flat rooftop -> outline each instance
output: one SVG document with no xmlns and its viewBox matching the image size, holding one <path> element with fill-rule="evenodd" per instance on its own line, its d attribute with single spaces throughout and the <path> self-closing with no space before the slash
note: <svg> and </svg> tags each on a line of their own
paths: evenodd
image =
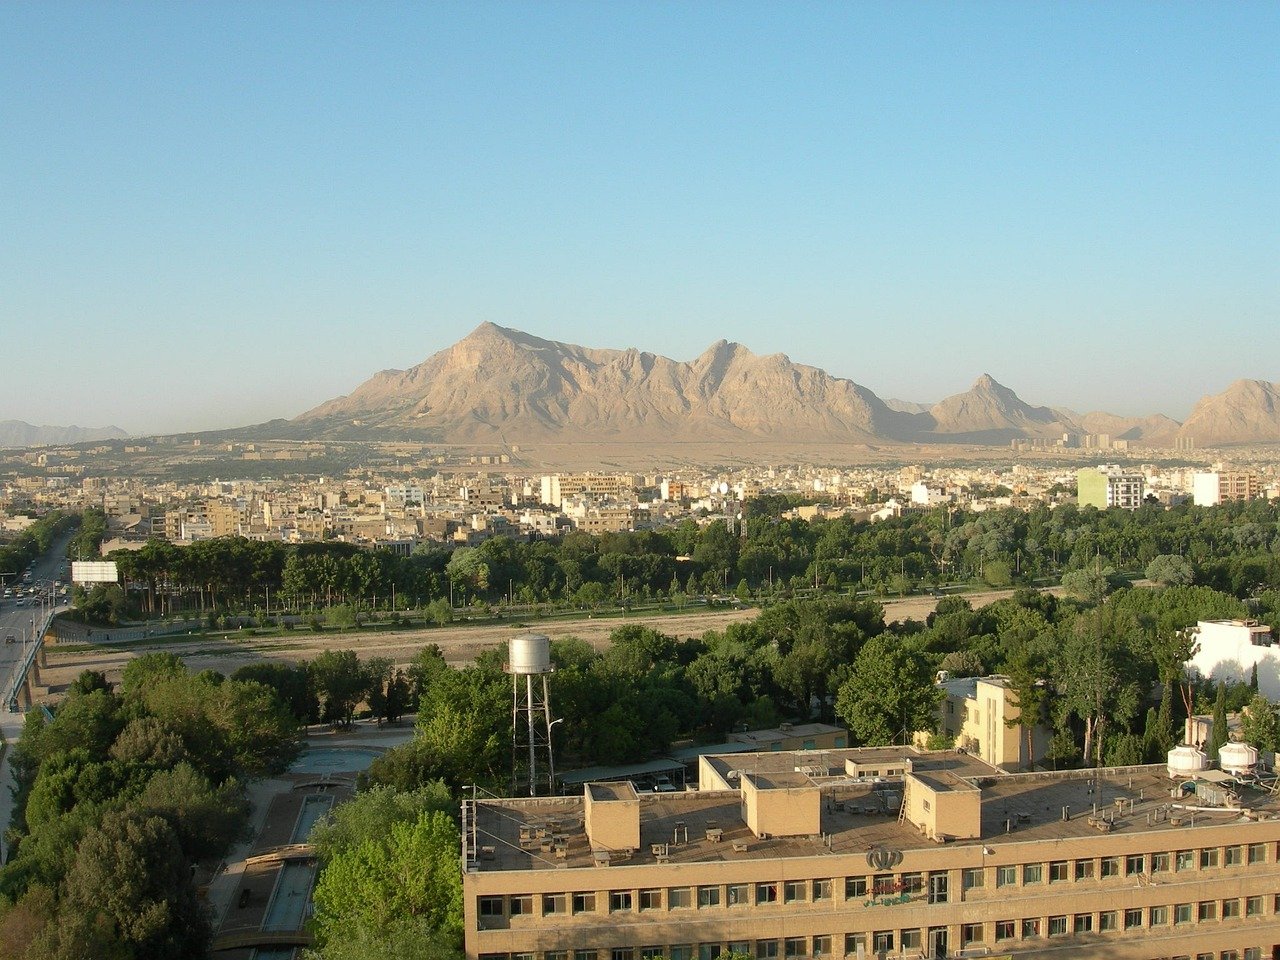
<svg viewBox="0 0 1280 960">
<path fill-rule="evenodd" d="M 820 790 L 821 836 L 757 838 L 743 821 L 739 790 L 638 795 L 641 846 L 626 859 L 614 858 L 613 864 L 702 863 L 845 854 L 882 846 L 898 850 L 937 849 L 911 821 L 898 822 L 904 787 L 900 778 L 861 780 L 843 776 L 845 755 L 882 753 L 887 760 L 911 756 L 916 775 L 949 789 L 978 789 L 981 793 L 981 837 L 951 841 L 958 846 L 979 844 L 1003 837 L 1021 842 L 1098 836 L 1097 818 L 1108 817 L 1107 832 L 1122 835 L 1176 830 L 1184 836 L 1175 846 L 1194 845 L 1184 835 L 1189 828 L 1239 821 L 1242 812 L 1236 808 L 1190 812 L 1178 809 L 1164 765 L 1079 771 L 1003 774 L 976 758 L 951 752 L 917 753 L 899 748 L 876 751 L 843 750 L 741 755 L 712 760 L 755 775 L 758 784 L 785 787 L 807 780 Z M 585 836 L 583 799 L 579 797 L 483 800 L 477 806 L 477 866 L 480 871 L 590 868 L 599 865 Z M 1266 791 L 1241 787 L 1240 806 L 1280 817 L 1280 802 Z M 830 776 L 802 776 L 795 767 L 813 768 L 815 753 L 831 754 Z"/>
</svg>

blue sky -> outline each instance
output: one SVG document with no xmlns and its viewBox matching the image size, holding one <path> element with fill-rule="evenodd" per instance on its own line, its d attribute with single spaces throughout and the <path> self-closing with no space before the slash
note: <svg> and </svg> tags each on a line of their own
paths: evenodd
<svg viewBox="0 0 1280 960">
<path fill-rule="evenodd" d="M 223 427 L 296 414 L 388 367 L 410 367 L 488 320 L 552 339 L 692 358 L 721 337 L 828 369 L 889 397 L 935 401 L 988 372 L 1032 403 L 1184 417 L 1195 399 L 1241 377 L 1280 380 L 1280 5 L 1269 3 L 205 3 L 0 4 L 0 340 L 4 361 L 0 419 L 120 426 L 138 432 Z"/>
</svg>

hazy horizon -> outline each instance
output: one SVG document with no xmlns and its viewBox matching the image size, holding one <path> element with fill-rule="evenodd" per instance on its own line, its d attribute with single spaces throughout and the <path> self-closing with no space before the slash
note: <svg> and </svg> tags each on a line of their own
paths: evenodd
<svg viewBox="0 0 1280 960">
<path fill-rule="evenodd" d="M 1279 6 L 1146 4 L 600 5 L 568 3 L 446 5 L 5 5 L 0 12 L 7 145 L 0 155 L 7 219 L 0 241 L 0 314 L 8 363 L 0 420 L 124 429 L 138 435 L 233 427 L 294 415 L 353 389 L 379 369 L 412 367 L 487 320 L 547 339 L 691 359 L 720 337 L 823 369 L 893 399 L 926 403 L 963 391 L 986 372 L 1034 405 L 1184 419 L 1197 399 L 1241 378 L 1280 381 L 1273 359 L 1280 344 L 1280 163 L 1271 134 L 1280 124 Z"/>
</svg>

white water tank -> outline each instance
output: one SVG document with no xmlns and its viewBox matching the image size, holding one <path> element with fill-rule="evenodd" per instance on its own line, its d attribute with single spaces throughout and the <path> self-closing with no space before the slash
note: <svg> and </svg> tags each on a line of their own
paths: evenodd
<svg viewBox="0 0 1280 960">
<path fill-rule="evenodd" d="M 1204 752 L 1192 746 L 1185 744 L 1181 744 L 1168 752 L 1167 759 L 1168 774 L 1170 778 L 1191 777 L 1208 768 L 1208 757 Z"/>
<path fill-rule="evenodd" d="M 1246 743 L 1233 741 L 1225 744 L 1219 749 L 1219 766 L 1223 771 L 1237 776 L 1251 774 L 1255 771 L 1259 757 L 1258 749 Z"/>
<path fill-rule="evenodd" d="M 550 640 L 546 635 L 524 634 L 512 638 L 509 644 L 509 665 L 511 673 L 519 675 L 539 675 L 549 673 L 553 671 L 550 655 Z"/>
</svg>

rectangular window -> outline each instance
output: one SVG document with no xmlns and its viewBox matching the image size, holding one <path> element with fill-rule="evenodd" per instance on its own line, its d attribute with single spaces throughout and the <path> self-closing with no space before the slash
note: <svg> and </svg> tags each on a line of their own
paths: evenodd
<svg viewBox="0 0 1280 960">
<path fill-rule="evenodd" d="M 1193 917 L 1192 904 L 1188 903 L 1174 905 L 1174 924 L 1183 924 L 1190 923 Z"/>
<path fill-rule="evenodd" d="M 872 877 L 871 891 L 873 896 L 880 896 L 889 895 L 897 892 L 897 888 L 892 874 L 878 874 Z"/>
<path fill-rule="evenodd" d="M 660 946 L 645 946 L 640 948 L 640 956 L 641 960 L 662 960 L 665 956 L 665 950 Z"/>
<path fill-rule="evenodd" d="M 480 917 L 486 917 L 491 918 L 504 916 L 504 898 L 500 896 L 485 896 L 478 898 L 478 913 Z"/>
<path fill-rule="evenodd" d="M 658 910 L 662 908 L 662 892 L 658 889 L 645 889 L 639 891 L 639 906 L 640 910 Z"/>
<path fill-rule="evenodd" d="M 563 914 L 567 913 L 567 895 L 563 893 L 555 894 L 543 894 L 543 915 Z"/>
<path fill-rule="evenodd" d="M 1048 919 L 1048 936 L 1052 937 L 1059 936 L 1064 936 L 1068 933 L 1067 916 L 1055 916 Z"/>
<path fill-rule="evenodd" d="M 807 956 L 807 939 L 802 937 L 791 937 L 784 940 L 784 956 L 790 960 L 796 960 L 796 958 Z"/>
<path fill-rule="evenodd" d="M 593 912 L 596 910 L 596 896 L 594 892 L 579 892 L 573 894 L 572 901 L 572 905 L 574 914 Z"/>
<path fill-rule="evenodd" d="M 1100 932 L 1112 932 L 1119 929 L 1119 919 L 1117 911 L 1104 911 L 1099 914 L 1099 921 L 1098 928 Z"/>
<path fill-rule="evenodd" d="M 726 888 L 726 901 L 728 906 L 749 905 L 749 889 L 747 884 L 729 884 Z"/>
<path fill-rule="evenodd" d="M 509 903 L 509 911 L 511 916 L 524 915 L 531 915 L 533 912 L 533 898 L 530 893 L 529 895 L 511 895 Z"/>
<path fill-rule="evenodd" d="M 1126 876 L 1132 876 L 1144 873 L 1145 867 L 1145 857 L 1141 854 L 1127 855 L 1125 865 Z"/>
<path fill-rule="evenodd" d="M 1232 949 L 1224 950 L 1219 953 L 1218 960 L 1239 960 L 1239 951 Z"/>
<path fill-rule="evenodd" d="M 1043 864 L 1036 863 L 1023 865 L 1023 884 L 1028 885 L 1041 883 L 1043 876 Z"/>
<path fill-rule="evenodd" d="M 1073 927 L 1076 934 L 1088 933 L 1093 931 L 1093 914 L 1075 914 Z"/>
<path fill-rule="evenodd" d="M 1266 843 L 1254 843 L 1247 846 L 1247 862 L 1252 865 L 1266 862 Z"/>
<path fill-rule="evenodd" d="M 755 955 L 758 960 L 773 960 L 779 956 L 779 944 L 777 940 L 757 940 Z"/>
<path fill-rule="evenodd" d="M 901 875 L 902 892 L 912 895 L 918 895 L 924 893 L 924 877 L 922 873 L 916 872 L 906 873 Z"/>
<path fill-rule="evenodd" d="M 814 958 L 828 957 L 832 955 L 832 938 L 830 935 L 814 936 L 812 949 Z"/>
<path fill-rule="evenodd" d="M 1226 847 L 1224 851 L 1224 864 L 1229 867 L 1242 865 L 1244 861 L 1244 851 L 1243 847 L 1239 845 Z"/>
<path fill-rule="evenodd" d="M 1175 869 L 1178 871 L 1188 871 L 1194 869 L 1196 860 L 1195 851 L 1189 850 L 1176 851 L 1175 860 Z"/>
<path fill-rule="evenodd" d="M 1240 900 L 1235 899 L 1222 900 L 1221 909 L 1221 915 L 1223 919 L 1235 919 L 1241 917 L 1241 905 Z"/>
<path fill-rule="evenodd" d="M 763 904 L 776 903 L 778 900 L 778 885 L 775 881 L 756 884 L 756 905 Z"/>
<path fill-rule="evenodd" d="M 845 899 L 851 899 L 865 898 L 867 894 L 867 879 L 864 875 L 863 877 L 845 877 Z"/>
<path fill-rule="evenodd" d="M 585 949 L 574 950 L 574 960 L 598 960 L 597 950 Z"/>
<path fill-rule="evenodd" d="M 830 900 L 832 896 L 832 881 L 829 879 L 817 879 L 812 881 L 812 900 L 815 902 Z"/>
<path fill-rule="evenodd" d="M 751 951 L 751 946 L 749 941 L 730 941 L 728 944 L 728 952 L 749 956 Z"/>
<path fill-rule="evenodd" d="M 1169 872 L 1170 868 L 1170 854 L 1167 852 L 1151 853 L 1150 864 L 1150 870 L 1152 874 L 1156 873 Z"/>
<path fill-rule="evenodd" d="M 982 868 L 965 868 L 962 872 L 962 885 L 964 890 L 978 889 L 984 887 L 984 872 Z"/>
<path fill-rule="evenodd" d="M 784 902 L 789 904 L 794 903 L 805 902 L 806 898 L 808 883 L 805 881 L 786 881 L 783 885 L 783 894 Z"/>
<path fill-rule="evenodd" d="M 546 951 L 543 955 L 543 960 L 568 960 L 568 951 Z"/>
<path fill-rule="evenodd" d="M 672 945 L 669 949 L 668 954 L 669 960 L 692 960 L 692 946 L 688 944 Z"/>
<path fill-rule="evenodd" d="M 996 921 L 994 937 L 997 942 L 1014 939 L 1016 927 L 1016 922 L 1011 920 Z"/>
<path fill-rule="evenodd" d="M 1067 861 L 1057 861 L 1049 863 L 1049 883 L 1066 881 L 1068 878 L 1068 865 Z"/>
<path fill-rule="evenodd" d="M 698 953 L 698 960 L 717 960 L 722 954 L 722 948 L 720 944 L 704 944 L 699 944 Z"/>
<path fill-rule="evenodd" d="M 1074 876 L 1077 881 L 1093 879 L 1095 875 L 1095 865 L 1092 859 L 1075 860 L 1074 869 Z"/>
<path fill-rule="evenodd" d="M 866 945 L 866 937 L 865 933 L 847 933 L 845 936 L 845 942 L 844 946 L 846 955 L 856 955 L 859 949 L 865 951 Z"/>
<path fill-rule="evenodd" d="M 1220 860 L 1220 852 L 1218 848 L 1205 848 L 1200 851 L 1200 868 L 1205 868 L 1218 867 Z"/>
<path fill-rule="evenodd" d="M 1105 857 L 1100 860 L 1099 869 L 1101 878 L 1108 878 L 1120 876 L 1120 861 L 1118 857 Z"/>
<path fill-rule="evenodd" d="M 1131 908 L 1125 910 L 1124 919 L 1124 930 L 1138 929 L 1142 927 L 1143 915 L 1141 908 Z"/>
<path fill-rule="evenodd" d="M 612 948 L 610 952 L 610 960 L 633 960 L 633 952 L 632 948 L 626 947 L 620 947 L 616 948 Z"/>
<path fill-rule="evenodd" d="M 1036 939 L 1040 937 L 1041 933 L 1040 920 L 1037 918 L 1027 918 L 1022 920 L 1021 930 L 1022 939 Z"/>
<path fill-rule="evenodd" d="M 876 931 L 873 935 L 873 950 L 876 952 L 886 952 L 894 950 L 894 931 L 889 931 Z"/>
<path fill-rule="evenodd" d="M 677 888 L 669 888 L 667 892 L 668 902 L 668 909 L 672 910 L 677 909 L 688 909 L 692 907 L 692 888 L 688 887 L 679 887 Z"/>
<path fill-rule="evenodd" d="M 920 928 L 918 928 L 900 930 L 900 941 L 901 949 L 906 950 L 919 950 L 922 941 Z"/>
<path fill-rule="evenodd" d="M 1153 927 L 1167 925 L 1169 922 L 1169 908 L 1165 906 L 1150 907 L 1148 913 L 1148 924 Z"/>
<path fill-rule="evenodd" d="M 701 908 L 719 906 L 721 901 L 721 892 L 719 886 L 702 886 L 698 888 L 698 906 Z"/>
<path fill-rule="evenodd" d="M 623 912 L 632 910 L 633 904 L 633 896 L 631 891 L 610 891 L 610 912 Z"/>
<path fill-rule="evenodd" d="M 1008 865 L 1010 866 L 1001 866 L 996 868 L 996 884 L 997 888 L 1001 887 L 1014 886 L 1017 882 L 1017 870 L 1016 866 Z"/>
<path fill-rule="evenodd" d="M 1207 921 L 1217 919 L 1217 901 L 1201 901 L 1198 905 L 1198 909 L 1197 913 L 1199 921 Z"/>
<path fill-rule="evenodd" d="M 1262 916 L 1263 912 L 1263 899 L 1260 895 L 1246 898 L 1245 905 L 1245 915 L 1248 917 Z"/>
<path fill-rule="evenodd" d="M 1244 949 L 1243 960 L 1262 960 L 1261 947 L 1248 947 Z"/>
<path fill-rule="evenodd" d="M 979 923 L 961 924 L 961 941 L 963 946 L 967 946 L 973 944 L 983 942 L 984 935 L 983 924 Z"/>
</svg>

